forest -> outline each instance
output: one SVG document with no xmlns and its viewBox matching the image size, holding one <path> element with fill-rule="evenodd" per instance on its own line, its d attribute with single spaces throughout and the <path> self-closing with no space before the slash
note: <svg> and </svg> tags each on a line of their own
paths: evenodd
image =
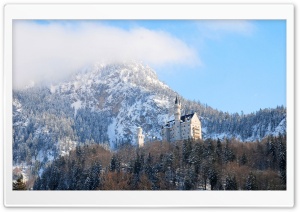
<svg viewBox="0 0 300 212">
<path fill-rule="evenodd" d="M 21 182 L 14 182 L 14 189 L 53 190 L 286 190 L 286 136 L 281 134 L 277 137 L 269 136 L 260 141 L 250 142 L 241 142 L 235 139 L 214 140 L 210 139 L 202 140 L 188 140 L 173 142 L 156 141 L 148 142 L 141 148 L 128 144 L 124 145 L 113 151 L 106 148 L 99 144 L 84 145 L 78 146 L 67 155 L 61 156 L 46 167 L 42 174 L 38 175 L 33 182 L 24 186 L 16 184 Z"/>
<path fill-rule="evenodd" d="M 126 143 L 130 143 L 134 138 L 135 133 L 128 130 L 123 130 L 122 135 L 118 137 L 118 140 L 110 140 L 108 133 L 108 126 L 112 124 L 112 120 L 118 116 L 112 112 L 117 110 L 117 105 L 121 104 L 121 100 L 102 111 L 93 110 L 90 108 L 84 108 L 78 109 L 75 114 L 75 109 L 69 106 L 72 104 L 70 97 L 60 94 L 51 94 L 48 88 L 36 88 L 23 91 L 15 91 L 13 94 L 15 103 L 13 106 L 13 163 L 16 167 L 25 162 L 28 165 L 34 166 L 36 161 L 39 161 L 38 166 L 44 167 L 48 162 L 51 157 L 57 158 L 63 151 L 67 152 L 78 144 L 94 143 L 108 145 L 113 149 Z M 201 121 L 203 138 L 213 138 L 219 135 L 238 138 L 242 141 L 250 141 L 259 140 L 271 134 L 285 133 L 286 107 L 280 106 L 273 109 L 264 109 L 248 114 L 229 113 L 216 110 L 208 106 L 195 101 L 189 101 L 181 98 L 182 103 L 186 112 L 196 112 Z M 124 129 L 129 126 L 141 126 L 144 132 L 148 132 L 150 138 L 154 137 L 152 136 L 151 132 L 156 132 L 155 137 L 158 134 L 161 126 L 157 121 L 157 117 L 168 112 L 165 108 L 158 109 L 154 107 L 148 111 L 144 111 L 146 115 L 139 115 L 137 120 L 133 120 L 130 113 L 122 114 L 123 120 L 118 124 Z M 136 99 L 135 95 L 140 92 L 134 90 L 134 94 L 130 100 L 126 101 L 121 105 L 133 105 Z M 147 97 L 150 93 L 140 95 L 144 96 L 141 102 L 146 101 Z M 165 93 L 164 96 L 171 96 L 174 94 Z"/>
<path fill-rule="evenodd" d="M 12 156 L 14 189 L 72 190 L 97 189 L 144 189 L 163 190 L 168 189 L 183 190 L 187 189 L 200 190 L 244 189 L 248 178 L 257 184 L 252 189 L 285 189 L 285 152 L 286 116 L 286 107 L 266 108 L 247 114 L 243 112 L 230 113 L 213 108 L 196 100 L 187 100 L 158 79 L 154 70 L 142 65 L 121 64 L 102 67 L 96 67 L 80 72 L 60 83 L 46 86 L 42 85 L 13 91 L 13 113 Z M 196 112 L 201 121 L 203 141 L 180 141 L 173 143 L 161 142 L 161 126 L 174 115 L 174 99 L 178 94 L 182 103 L 182 114 Z M 137 127 L 143 127 L 146 145 L 141 149 L 134 146 Z M 268 179 L 264 184 L 262 179 Z"/>
</svg>

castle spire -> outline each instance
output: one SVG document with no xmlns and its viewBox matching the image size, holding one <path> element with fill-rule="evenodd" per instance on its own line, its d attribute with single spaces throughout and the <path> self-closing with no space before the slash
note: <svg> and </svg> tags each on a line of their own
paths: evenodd
<svg viewBox="0 0 300 212">
<path fill-rule="evenodd" d="M 174 112 L 175 120 L 176 121 L 180 122 L 181 113 L 180 109 L 181 111 L 181 106 L 180 101 L 177 95 L 176 96 L 174 108 Z"/>
<path fill-rule="evenodd" d="M 175 104 L 181 104 L 180 101 L 179 97 L 176 95 Z"/>
</svg>

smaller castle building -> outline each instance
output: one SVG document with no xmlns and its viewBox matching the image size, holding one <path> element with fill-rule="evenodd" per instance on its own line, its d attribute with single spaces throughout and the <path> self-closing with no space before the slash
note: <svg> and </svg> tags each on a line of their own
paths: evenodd
<svg viewBox="0 0 300 212">
<path fill-rule="evenodd" d="M 202 139 L 202 136 L 201 123 L 196 113 L 192 113 L 181 116 L 181 103 L 178 97 L 177 96 L 175 100 L 174 111 L 174 120 L 171 120 L 167 122 L 163 127 L 162 125 L 162 139 L 168 141 L 174 141 L 190 139 Z"/>
<path fill-rule="evenodd" d="M 145 137 L 142 132 L 142 128 L 140 127 L 138 127 L 137 130 L 137 143 L 139 147 L 143 147 L 144 145 L 144 139 Z"/>
</svg>

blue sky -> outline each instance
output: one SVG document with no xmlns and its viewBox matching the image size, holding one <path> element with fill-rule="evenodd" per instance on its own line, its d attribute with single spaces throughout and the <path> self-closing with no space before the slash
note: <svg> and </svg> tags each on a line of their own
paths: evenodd
<svg viewBox="0 0 300 212">
<path fill-rule="evenodd" d="M 165 31 L 184 41 L 195 48 L 202 63 L 191 67 L 185 65 L 171 64 L 161 67 L 159 66 L 155 67 L 158 73 L 160 79 L 167 83 L 173 89 L 186 98 L 193 100 L 198 100 L 222 111 L 250 113 L 264 108 L 275 107 L 278 105 L 286 105 L 286 28 L 285 21 L 276 20 L 268 21 L 258 21 L 223 21 L 125 21 L 107 22 L 106 24 L 128 29 L 139 26 L 145 28 Z M 214 27 L 209 27 L 209 25 L 218 25 Z"/>
<path fill-rule="evenodd" d="M 51 29 L 48 34 L 53 35 L 40 41 L 47 50 L 48 39 L 54 42 L 49 45 L 49 53 L 57 43 L 63 44 L 74 49 L 69 52 L 64 52 L 59 60 L 61 65 L 65 61 L 76 61 L 86 55 L 85 63 L 88 57 L 92 60 L 96 60 L 101 53 L 96 51 L 92 55 L 90 49 L 97 44 L 101 45 L 96 49 L 101 49 L 117 57 L 132 56 L 144 61 L 156 70 L 159 78 L 185 98 L 192 100 L 197 100 L 219 110 L 231 112 L 239 112 L 250 113 L 265 108 L 272 108 L 278 105 L 286 105 L 286 26 L 285 21 L 277 20 L 265 20 L 245 21 L 241 20 L 229 21 L 200 21 L 169 20 L 147 21 L 125 20 L 121 21 L 91 21 L 86 22 L 58 21 L 40 21 L 32 22 L 30 27 L 16 27 L 20 28 L 20 35 L 40 34 L 42 37 L 43 30 Z M 84 42 L 84 38 L 80 39 L 84 45 L 78 47 L 83 53 L 85 48 L 88 53 L 80 55 L 75 53 L 77 43 L 79 36 L 90 38 Z M 36 54 L 38 58 L 42 53 L 37 50 L 30 55 Z M 62 59 L 65 55 L 75 55 L 67 58 Z M 21 67 L 28 63 L 20 61 Z M 71 40 L 76 41 L 76 45 L 68 42 Z M 71 69 L 79 65 L 74 62 L 74 67 L 66 67 Z M 92 27 L 82 27 L 86 24 L 90 25 L 92 23 Z M 30 48 L 28 46 L 23 48 L 24 52 Z M 52 67 L 52 69 L 67 68 L 63 67 Z M 50 53 L 44 58 L 53 57 Z M 90 40 L 96 41 L 89 46 Z M 25 36 L 20 36 L 20 44 L 22 40 Z M 55 50 L 55 56 L 59 57 L 56 52 L 62 52 Z M 38 43 L 37 39 L 33 39 L 34 43 Z M 31 27 L 36 24 L 39 28 Z M 90 30 L 90 33 L 83 33 Z M 98 26 L 102 28 L 97 30 Z M 65 37 L 65 40 L 59 37 Z"/>
</svg>

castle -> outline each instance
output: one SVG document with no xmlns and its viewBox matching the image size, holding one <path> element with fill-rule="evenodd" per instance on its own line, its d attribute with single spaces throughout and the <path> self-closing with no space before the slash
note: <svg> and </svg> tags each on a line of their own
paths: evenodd
<svg viewBox="0 0 300 212">
<path fill-rule="evenodd" d="M 145 137 L 142 132 L 142 128 L 140 127 L 138 127 L 137 130 L 137 143 L 139 147 L 143 147 L 144 145 L 144 137 Z"/>
<path fill-rule="evenodd" d="M 178 97 L 176 96 L 174 108 L 174 120 L 169 121 L 163 126 L 162 127 L 162 139 L 168 141 L 174 141 L 190 139 L 202 139 L 201 123 L 196 113 L 187 114 L 182 116 L 181 115 L 181 103 Z"/>
</svg>

